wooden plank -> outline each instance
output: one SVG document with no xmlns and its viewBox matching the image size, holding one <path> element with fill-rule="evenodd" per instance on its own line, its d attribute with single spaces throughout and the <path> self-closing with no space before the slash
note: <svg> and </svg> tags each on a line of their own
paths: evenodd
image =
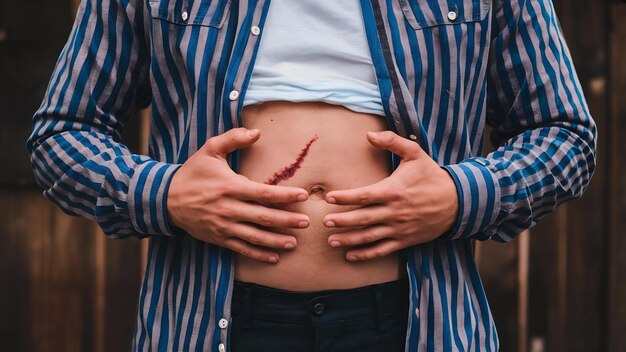
<svg viewBox="0 0 626 352">
<path fill-rule="evenodd" d="M 524 352 L 528 350 L 527 346 L 528 314 L 528 290 L 529 268 L 529 255 L 530 241 L 529 239 L 530 231 L 526 230 L 518 236 L 519 245 L 518 248 L 518 352 Z"/>
<path fill-rule="evenodd" d="M 567 235 L 568 231 L 567 204 L 555 210 L 553 214 L 539 222 L 531 231 L 529 251 L 528 312 L 528 327 L 527 331 L 528 345 L 531 351 L 537 352 L 550 351 L 565 351 L 567 314 L 566 310 L 567 296 Z"/>
<path fill-rule="evenodd" d="M 611 106 L 610 115 L 610 127 L 605 136 L 608 140 L 610 156 L 608 164 L 609 172 L 608 181 L 610 190 L 609 194 L 610 200 L 609 210 L 608 283 L 608 303 L 607 307 L 608 327 L 608 351 L 624 351 L 626 344 L 626 281 L 626 166 L 623 159 L 626 154 L 626 144 L 623 139 L 626 134 L 626 100 L 624 96 L 626 89 L 626 68 L 624 64 L 626 57 L 626 24 L 624 20 L 626 16 L 626 3 L 615 1 L 610 5 L 611 22 L 610 43 L 610 79 L 609 90 Z"/>
<path fill-rule="evenodd" d="M 106 311 L 105 334 L 103 350 L 108 351 L 127 351 L 131 348 L 141 282 L 140 278 L 142 269 L 141 263 L 142 261 L 140 253 L 141 249 L 139 240 L 134 239 L 116 240 L 106 239 L 106 268 L 105 283 Z M 104 239 L 104 234 L 97 234 Z"/>
<path fill-rule="evenodd" d="M 518 347 L 518 323 L 519 319 L 518 314 L 518 252 L 519 242 L 517 239 L 505 245 L 492 241 L 478 242 L 480 257 L 477 263 L 489 302 L 500 340 L 501 351 L 515 351 Z"/>
<path fill-rule="evenodd" d="M 30 319 L 34 291 L 30 290 L 33 277 L 42 277 L 43 266 L 34 264 L 41 259 L 43 239 L 49 231 L 49 225 L 52 212 L 38 192 L 30 192 L 26 194 L 20 191 L 5 189 L 0 192 L 0 223 L 3 224 L 0 234 L 0 257 L 2 261 L 0 268 L 0 310 L 0 351 L 32 351 L 34 342 L 32 338 L 33 325 L 38 323 Z"/>
<path fill-rule="evenodd" d="M 94 296 L 94 302 L 95 316 L 93 328 L 93 336 L 94 335 L 92 347 L 94 352 L 103 352 L 106 341 L 106 318 L 108 311 L 106 303 L 107 299 L 106 293 L 106 252 L 106 239 L 99 229 L 97 229 L 94 238 L 95 242 L 94 257 L 95 265 Z"/>
</svg>

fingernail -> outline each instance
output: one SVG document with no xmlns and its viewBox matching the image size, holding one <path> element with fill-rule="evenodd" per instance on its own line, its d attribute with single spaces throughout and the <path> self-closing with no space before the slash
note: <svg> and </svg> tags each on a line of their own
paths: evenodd
<svg viewBox="0 0 626 352">
<path fill-rule="evenodd" d="M 371 132 L 367 132 L 368 136 L 372 139 L 376 139 L 378 136 L 379 135 L 375 132 L 369 131 Z"/>
<path fill-rule="evenodd" d="M 329 220 L 330 221 L 326 221 L 325 224 L 326 227 L 335 227 L 335 223 L 333 221 Z"/>
<path fill-rule="evenodd" d="M 334 204 L 336 203 L 336 199 L 333 197 L 328 197 L 327 200 L 328 203 Z"/>
<path fill-rule="evenodd" d="M 247 131 L 247 136 L 251 138 L 256 137 L 257 133 L 258 135 L 259 130 L 257 129 L 252 129 Z"/>
<path fill-rule="evenodd" d="M 273 256 L 271 257 L 267 260 L 271 263 L 277 263 L 278 261 L 278 257 Z"/>
<path fill-rule="evenodd" d="M 308 221 L 300 221 L 298 224 L 298 225 L 300 228 L 304 228 L 308 227 L 309 224 Z"/>
<path fill-rule="evenodd" d="M 294 249 L 295 247 L 295 245 L 291 242 L 289 242 L 285 244 L 284 247 L 286 249 Z"/>
<path fill-rule="evenodd" d="M 354 255 L 349 255 L 347 258 L 347 260 L 352 261 L 356 261 L 359 259 Z"/>
<path fill-rule="evenodd" d="M 337 241 L 331 241 L 330 246 L 335 248 L 340 246 L 340 243 Z"/>
<path fill-rule="evenodd" d="M 306 201 L 308 198 L 308 196 L 304 194 L 299 194 L 297 197 L 297 201 Z"/>
</svg>

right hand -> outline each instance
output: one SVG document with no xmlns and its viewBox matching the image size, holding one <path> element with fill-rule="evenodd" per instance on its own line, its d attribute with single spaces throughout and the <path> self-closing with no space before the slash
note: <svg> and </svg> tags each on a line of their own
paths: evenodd
<svg viewBox="0 0 626 352">
<path fill-rule="evenodd" d="M 168 217 L 171 224 L 182 229 L 199 240 L 230 249 L 244 256 L 270 263 L 278 263 L 279 254 L 271 249 L 291 250 L 297 246 L 296 237 L 270 231 L 260 227 L 275 228 L 307 228 L 310 220 L 306 215 L 268 207 L 262 204 L 294 203 L 308 199 L 308 192 L 302 188 L 270 185 L 252 181 L 246 177 L 233 172 L 226 160 L 227 153 L 252 145 L 260 136 L 260 131 L 237 128 L 211 138 L 178 169 L 172 178 L 168 191 L 167 208 Z"/>
</svg>

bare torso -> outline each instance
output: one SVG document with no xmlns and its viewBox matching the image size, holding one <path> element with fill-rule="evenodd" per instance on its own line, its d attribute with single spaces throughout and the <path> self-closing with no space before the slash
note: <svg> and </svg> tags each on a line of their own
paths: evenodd
<svg viewBox="0 0 626 352">
<path fill-rule="evenodd" d="M 317 291 L 321 290 L 351 288 L 396 280 L 400 275 L 398 254 L 393 254 L 385 257 L 363 262 L 348 262 L 345 258 L 346 249 L 336 249 L 329 246 L 328 237 L 339 230 L 326 228 L 322 221 L 326 214 L 354 209 L 355 207 L 329 204 L 324 200 L 325 193 L 332 190 L 347 189 L 368 185 L 381 180 L 390 174 L 389 153 L 375 148 L 366 139 L 366 131 L 382 131 L 387 129 L 385 119 L 380 116 L 353 112 L 343 107 L 316 102 L 312 103 L 269 102 L 263 104 L 246 106 L 242 115 L 244 127 L 260 129 L 261 136 L 255 144 L 241 151 L 239 173 L 254 181 L 300 187 L 309 191 L 309 199 L 305 202 L 283 206 L 284 209 L 305 214 L 311 219 L 307 229 L 275 229 L 275 231 L 295 236 L 297 240 L 296 250 L 279 252 L 281 260 L 276 264 L 265 263 L 237 255 L 235 279 L 293 291 Z"/>
</svg>

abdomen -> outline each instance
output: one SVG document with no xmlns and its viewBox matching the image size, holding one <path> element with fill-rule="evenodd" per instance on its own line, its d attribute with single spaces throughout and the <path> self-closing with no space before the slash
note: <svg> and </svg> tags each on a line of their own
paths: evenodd
<svg viewBox="0 0 626 352">
<path fill-rule="evenodd" d="M 309 191 L 310 195 L 307 201 L 280 207 L 284 209 L 309 215 L 311 225 L 305 229 L 274 229 L 274 231 L 295 236 L 298 242 L 297 249 L 290 251 L 279 251 L 280 259 L 279 264 L 269 264 L 238 256 L 236 262 L 235 279 L 272 287 L 295 291 L 313 291 L 340 288 L 351 288 L 395 280 L 399 275 L 397 254 L 374 260 L 354 263 L 345 260 L 346 249 L 336 249 L 328 246 L 328 237 L 339 230 L 326 228 L 323 224 L 323 218 L 327 213 L 351 210 L 358 207 L 331 205 L 324 200 L 325 193 L 332 190 L 348 189 L 376 183 L 389 175 L 390 171 L 389 153 L 374 147 L 366 140 L 367 131 L 381 131 L 387 129 L 384 117 L 375 115 L 357 113 L 340 106 L 318 103 L 267 102 L 261 105 L 250 105 L 245 107 L 242 115 L 244 127 L 260 129 L 260 139 L 250 147 L 241 151 L 239 172 L 253 181 L 300 187 Z"/>
</svg>

